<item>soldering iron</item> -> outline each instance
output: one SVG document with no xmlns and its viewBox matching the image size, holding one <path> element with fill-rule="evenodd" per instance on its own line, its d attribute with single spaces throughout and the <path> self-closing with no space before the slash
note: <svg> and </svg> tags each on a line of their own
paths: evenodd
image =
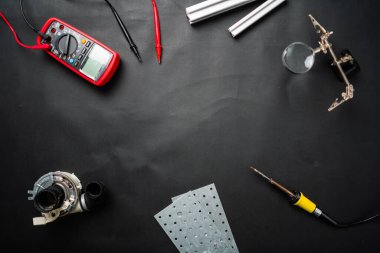
<svg viewBox="0 0 380 253">
<path fill-rule="evenodd" d="M 341 223 L 332 218 L 323 211 L 318 208 L 316 204 L 305 196 L 302 192 L 289 190 L 271 178 L 267 176 L 255 168 L 254 167 L 250 167 L 252 170 L 265 179 L 271 184 L 282 191 L 288 196 L 290 200 L 290 204 L 294 205 L 299 207 L 307 212 L 315 215 L 315 217 L 319 218 L 332 225 L 339 228 L 345 228 L 356 225 L 362 224 L 372 220 L 380 216 L 380 213 L 368 218 L 361 220 L 353 222 L 347 223 Z"/>
</svg>

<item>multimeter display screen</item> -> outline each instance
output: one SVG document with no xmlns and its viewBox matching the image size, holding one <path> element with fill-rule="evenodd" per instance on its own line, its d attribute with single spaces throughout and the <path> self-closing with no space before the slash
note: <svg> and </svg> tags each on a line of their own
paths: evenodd
<svg viewBox="0 0 380 253">
<path fill-rule="evenodd" d="M 98 80 L 106 69 L 109 63 L 112 58 L 112 54 L 108 51 L 100 46 L 96 44 L 94 44 L 92 49 L 90 53 L 88 55 L 82 67 L 81 66 L 80 72 L 81 72 L 90 78 L 96 81 Z"/>
</svg>

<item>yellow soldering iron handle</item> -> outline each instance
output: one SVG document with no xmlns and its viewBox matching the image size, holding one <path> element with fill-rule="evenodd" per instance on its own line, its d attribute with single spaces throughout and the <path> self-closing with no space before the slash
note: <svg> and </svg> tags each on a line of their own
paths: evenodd
<svg viewBox="0 0 380 253">
<path fill-rule="evenodd" d="M 297 195 L 297 197 L 293 202 L 292 204 L 301 208 L 307 212 L 310 213 L 314 213 L 317 208 L 316 204 L 310 200 L 301 192 L 300 191 Z"/>
<path fill-rule="evenodd" d="M 317 207 L 315 203 L 310 200 L 301 192 L 294 192 L 295 194 L 295 198 L 292 198 L 291 203 L 292 204 L 301 208 L 307 212 L 313 214 L 317 217 L 320 218 L 326 222 L 340 228 L 344 228 L 349 226 L 351 226 L 343 223 L 340 223 L 336 221 L 321 210 Z"/>
</svg>

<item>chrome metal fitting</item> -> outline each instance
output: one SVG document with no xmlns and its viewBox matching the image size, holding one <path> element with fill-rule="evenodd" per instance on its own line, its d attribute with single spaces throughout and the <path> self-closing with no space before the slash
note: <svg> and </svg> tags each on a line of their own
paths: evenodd
<svg viewBox="0 0 380 253">
<path fill-rule="evenodd" d="M 253 2 L 257 0 L 207 0 L 192 6 L 186 8 L 186 14 L 190 23 L 193 24 L 204 20 L 217 15 L 228 11 L 244 5 Z"/>
</svg>

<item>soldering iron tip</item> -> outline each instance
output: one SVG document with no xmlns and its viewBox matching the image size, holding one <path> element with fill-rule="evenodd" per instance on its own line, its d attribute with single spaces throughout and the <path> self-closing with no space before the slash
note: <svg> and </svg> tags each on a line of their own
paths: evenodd
<svg viewBox="0 0 380 253">
<path fill-rule="evenodd" d="M 255 168 L 251 166 L 250 168 L 255 172 L 261 176 L 262 177 L 269 181 L 271 181 L 271 179 Z"/>
</svg>

